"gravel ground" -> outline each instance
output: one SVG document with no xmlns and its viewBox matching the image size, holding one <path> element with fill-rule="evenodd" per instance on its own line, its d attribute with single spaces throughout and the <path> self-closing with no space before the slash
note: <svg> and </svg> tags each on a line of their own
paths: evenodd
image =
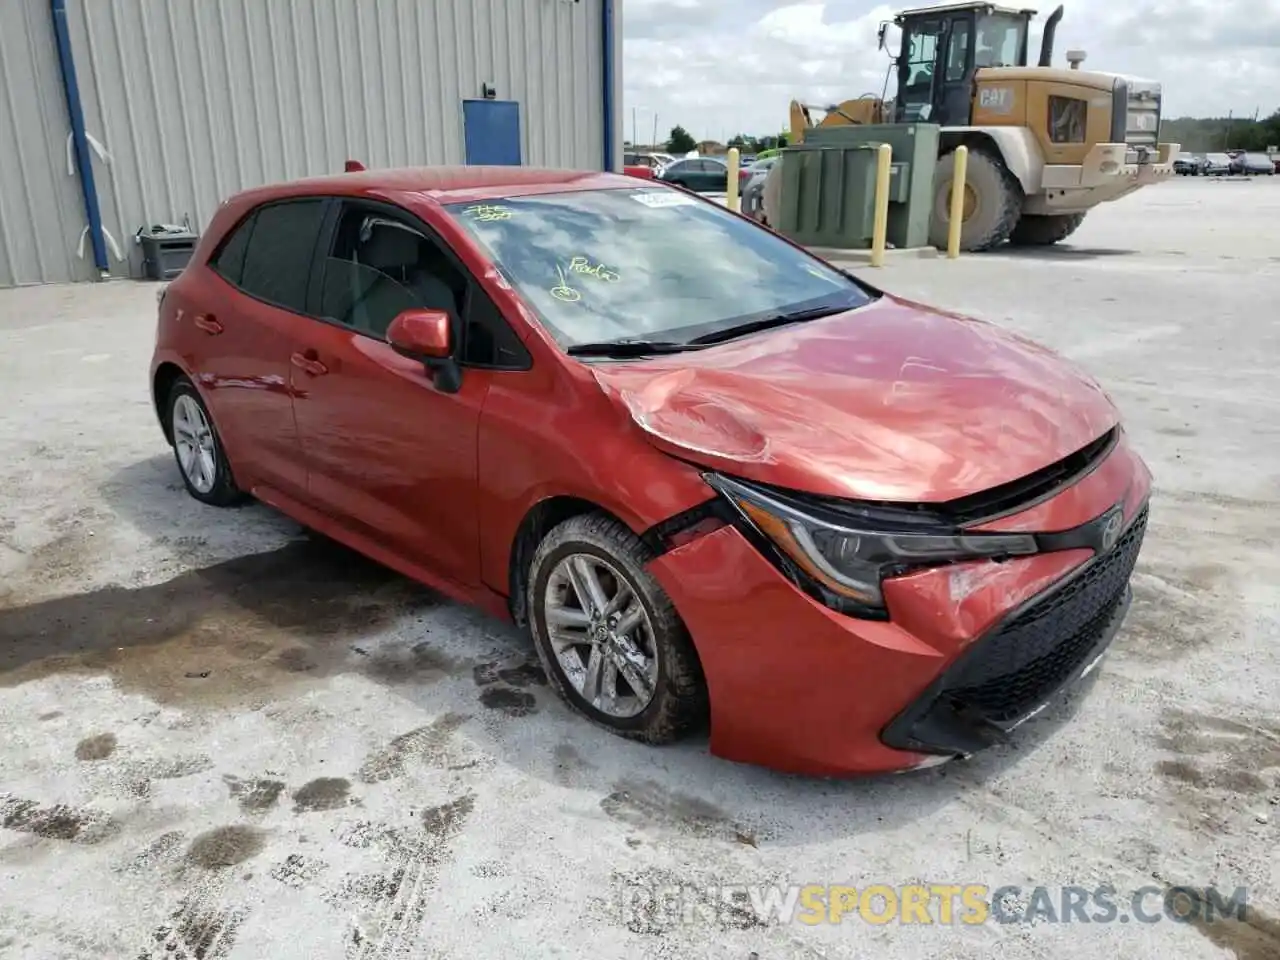
<svg viewBox="0 0 1280 960">
<path fill-rule="evenodd" d="M 132 958 L 707 957 L 1100 957 L 1271 960 L 1280 954 L 1280 807 L 1280 558 L 1280 393 L 1274 384 L 1280 332 L 1272 313 L 1280 280 L 1280 183 L 1177 180 L 1096 211 L 1067 246 L 1044 251 L 905 261 L 865 274 L 889 290 L 1006 323 L 1082 361 L 1116 398 L 1156 476 L 1153 515 L 1126 629 L 1087 687 L 1026 725 L 1011 746 L 935 770 L 871 781 L 833 782 L 784 777 L 709 758 L 704 740 L 659 750 L 623 742 L 573 717 L 549 693 L 524 636 L 332 546 L 310 540 L 290 522 L 260 506 L 220 512 L 187 498 L 149 407 L 145 377 L 154 325 L 154 286 L 127 282 L 0 291 L 0 958 Z M 1114 923 L 875 924 L 853 915 L 840 924 L 763 923 L 748 909 L 711 911 L 692 894 L 688 916 L 626 907 L 654 887 L 765 884 L 1017 884 L 1023 906 L 1036 886 L 1113 884 L 1122 906 Z M 1126 891 L 1173 884 L 1248 889 L 1248 922 L 1130 924 Z"/>
</svg>

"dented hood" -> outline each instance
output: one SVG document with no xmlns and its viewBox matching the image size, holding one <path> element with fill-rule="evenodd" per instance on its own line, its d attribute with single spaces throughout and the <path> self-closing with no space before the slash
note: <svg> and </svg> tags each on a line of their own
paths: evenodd
<svg viewBox="0 0 1280 960">
<path fill-rule="evenodd" d="M 886 501 L 940 502 L 985 490 L 1041 469 L 1096 440 L 1117 422 L 1117 410 L 1096 383 L 1074 365 L 1046 349 L 993 325 L 886 296 L 860 309 L 743 338 L 713 348 L 641 361 L 592 366 L 599 384 L 662 451 L 737 476 L 822 495 Z"/>
</svg>

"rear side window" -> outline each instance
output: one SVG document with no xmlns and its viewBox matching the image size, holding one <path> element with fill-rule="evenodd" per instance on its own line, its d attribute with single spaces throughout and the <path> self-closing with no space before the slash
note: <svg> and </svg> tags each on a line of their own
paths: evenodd
<svg viewBox="0 0 1280 960">
<path fill-rule="evenodd" d="M 325 201 L 320 199 L 308 199 L 270 204 L 258 209 L 246 252 L 240 287 L 254 297 L 295 312 L 304 313 L 310 271 L 314 249 L 323 222 Z"/>
<path fill-rule="evenodd" d="M 242 274 L 245 257 L 256 216 L 255 212 L 244 218 L 240 223 L 223 242 L 220 248 L 210 262 L 210 266 L 220 275 L 234 285 L 239 286 L 242 281 Z"/>
</svg>

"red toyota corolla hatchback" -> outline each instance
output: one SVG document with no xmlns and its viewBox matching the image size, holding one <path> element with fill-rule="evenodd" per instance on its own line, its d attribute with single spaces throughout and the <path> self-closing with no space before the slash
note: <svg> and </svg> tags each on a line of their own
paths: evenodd
<svg viewBox="0 0 1280 960">
<path fill-rule="evenodd" d="M 885 295 L 746 219 L 684 191 L 623 176 L 514 168 L 436 168 L 347 174 L 246 191 L 220 207 L 189 265 L 162 296 L 152 375 L 154 404 L 191 496 L 219 506 L 248 494 L 416 580 L 529 627 L 551 684 L 578 712 L 626 737 L 666 743 L 709 721 L 713 753 L 794 772 L 829 774 L 901 770 L 968 755 L 1001 738 L 1098 663 L 1128 608 L 1130 579 L 1145 531 L 1150 474 L 1127 440 L 1112 402 L 1093 380 L 1047 350 L 991 325 Z"/>
</svg>

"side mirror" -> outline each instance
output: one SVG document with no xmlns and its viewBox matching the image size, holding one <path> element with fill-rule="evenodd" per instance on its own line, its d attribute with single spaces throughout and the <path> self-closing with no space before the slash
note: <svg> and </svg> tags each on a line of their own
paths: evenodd
<svg viewBox="0 0 1280 960">
<path fill-rule="evenodd" d="M 412 309 L 401 312 L 390 324 L 386 334 L 389 345 L 398 353 L 422 362 L 429 373 L 435 386 L 443 392 L 456 393 L 461 387 L 461 369 L 453 358 L 452 328 L 449 314 L 443 310 Z"/>
<path fill-rule="evenodd" d="M 387 329 L 387 341 L 398 353 L 417 359 L 430 359 L 439 360 L 448 358 L 452 353 L 450 319 L 444 310 L 410 309 L 398 314 Z"/>
</svg>

